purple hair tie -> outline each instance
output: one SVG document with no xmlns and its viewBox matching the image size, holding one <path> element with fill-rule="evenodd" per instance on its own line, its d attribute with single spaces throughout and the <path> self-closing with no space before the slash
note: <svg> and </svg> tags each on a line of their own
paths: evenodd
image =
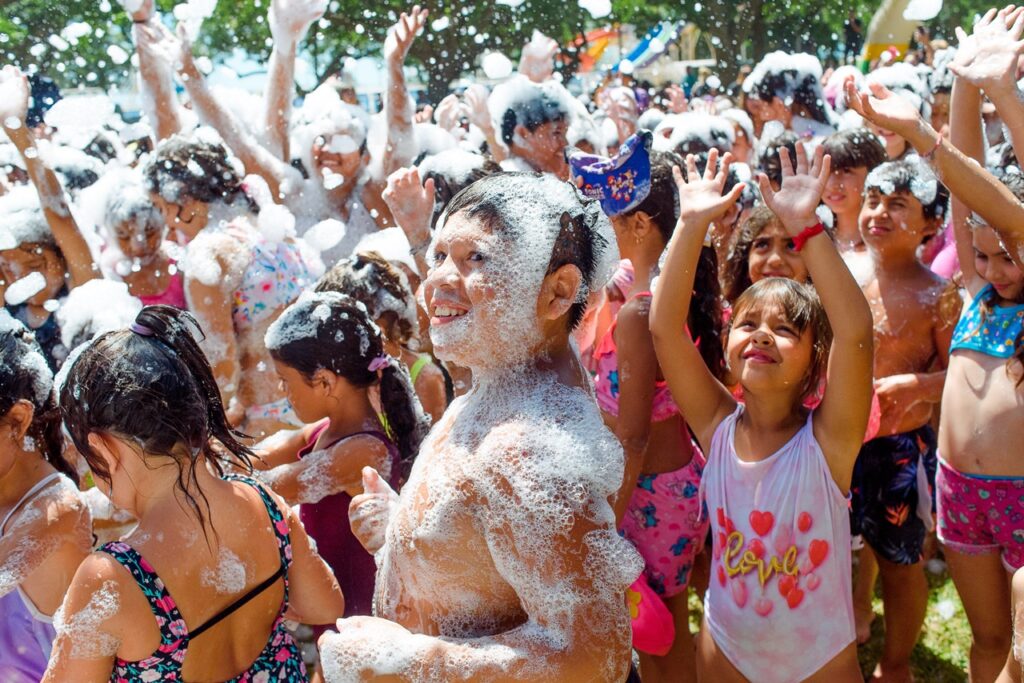
<svg viewBox="0 0 1024 683">
<path fill-rule="evenodd" d="M 155 335 L 154 331 L 150 328 L 144 325 L 137 322 L 133 322 L 129 327 L 130 331 L 144 337 L 152 337 Z"/>
<path fill-rule="evenodd" d="M 390 358 L 387 354 L 383 354 L 375 358 L 369 363 L 368 370 L 371 372 L 376 372 L 388 366 L 390 362 Z"/>
</svg>

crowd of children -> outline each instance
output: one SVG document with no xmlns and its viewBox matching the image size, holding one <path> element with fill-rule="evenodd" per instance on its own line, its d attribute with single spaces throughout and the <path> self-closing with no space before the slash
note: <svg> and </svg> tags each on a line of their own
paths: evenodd
<svg viewBox="0 0 1024 683">
<path fill-rule="evenodd" d="M 656 91 L 622 73 L 593 92 L 571 93 L 554 74 L 554 42 L 538 36 L 524 47 L 519 72 L 490 89 L 477 83 L 418 113 L 406 87 L 403 62 L 429 14 L 418 6 L 399 16 L 384 45 L 387 81 L 382 113 L 372 116 L 352 102 L 344 79 L 326 82 L 293 110 L 296 47 L 325 10 L 326 0 L 271 0 L 267 19 L 274 39 L 262 117 L 207 83 L 188 34 L 145 1 L 126 2 L 147 115 L 139 125 L 108 116 L 83 133 L 42 106 L 18 67 L 0 70 L 0 160 L 0 532 L 0 682 L 212 680 L 607 681 L 908 681 L 928 602 L 927 561 L 943 558 L 970 623 L 970 681 L 1021 683 L 1024 666 L 1024 452 L 1024 268 L 1024 105 L 1019 97 L 1024 7 L 993 8 L 926 63 L 824 71 L 813 55 L 771 52 L 733 93 Z M 885 638 L 875 670 L 862 673 L 856 653 L 870 635 L 876 582 L 880 583 Z M 699 630 L 691 630 L 693 595 L 704 600 Z"/>
</svg>

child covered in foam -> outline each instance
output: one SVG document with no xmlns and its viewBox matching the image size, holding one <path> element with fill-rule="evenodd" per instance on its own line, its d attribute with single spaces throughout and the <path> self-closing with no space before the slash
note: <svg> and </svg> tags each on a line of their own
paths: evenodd
<svg viewBox="0 0 1024 683">
<path fill-rule="evenodd" d="M 610 500 L 623 478 L 623 450 L 602 423 L 584 371 L 569 341 L 570 330 L 582 318 L 588 290 L 599 286 L 613 255 L 611 231 L 596 202 L 584 201 L 571 186 L 547 175 L 499 174 L 479 181 L 455 197 L 439 223 L 429 255 L 432 269 L 424 287 L 434 349 L 441 358 L 472 368 L 475 384 L 469 394 L 456 400 L 427 438 L 400 498 L 370 470 L 363 471 L 366 493 L 354 499 L 350 514 L 353 529 L 379 562 L 374 618 L 360 617 L 338 621 L 339 634 L 327 634 L 319 641 L 326 678 L 331 682 L 393 676 L 401 680 L 624 680 L 629 666 L 630 625 L 622 594 L 643 568 L 634 550 L 616 534 Z"/>
</svg>

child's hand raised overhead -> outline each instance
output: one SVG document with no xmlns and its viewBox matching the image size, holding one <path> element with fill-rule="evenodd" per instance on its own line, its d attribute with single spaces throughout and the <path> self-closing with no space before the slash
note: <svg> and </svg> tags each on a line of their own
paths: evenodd
<svg viewBox="0 0 1024 683">
<path fill-rule="evenodd" d="M 18 67 L 7 65 L 0 72 L 0 120 L 5 128 L 19 128 L 24 122 L 27 116 L 30 93 L 30 89 L 27 78 Z"/>
<path fill-rule="evenodd" d="M 889 130 L 909 139 L 923 122 L 917 107 L 905 98 L 892 92 L 879 83 L 869 83 L 871 94 L 858 92 L 852 77 L 847 79 L 844 86 L 849 107 L 866 119 L 885 129 Z"/>
<path fill-rule="evenodd" d="M 977 22 L 970 36 L 960 27 L 955 28 L 960 43 L 957 54 L 949 68 L 958 77 L 986 91 L 1003 90 L 1016 91 L 1017 68 L 1019 56 L 1024 52 L 1024 41 L 1020 38 L 1024 30 L 1024 8 L 1011 5 L 997 12 L 995 8 L 989 10 L 982 19 Z"/>
<path fill-rule="evenodd" d="M 779 192 L 774 192 L 766 175 L 762 173 L 758 175 L 758 183 L 766 204 L 779 219 L 789 234 L 795 236 L 809 226 L 817 222 L 815 212 L 820 202 L 823 191 L 830 174 L 830 157 L 826 156 L 822 147 L 818 147 L 809 168 L 804 143 L 797 143 L 796 148 L 797 157 L 795 170 L 786 147 L 779 148 L 783 180 Z"/>
<path fill-rule="evenodd" d="M 737 184 L 728 195 L 721 195 L 727 179 L 729 167 L 733 160 L 731 153 L 725 154 L 719 167 L 718 160 L 718 150 L 712 149 L 709 154 L 707 164 L 703 175 L 698 171 L 696 156 L 687 154 L 686 163 L 687 171 L 685 180 L 679 166 L 672 169 L 679 196 L 680 212 L 679 224 L 708 224 L 720 217 L 738 200 L 743 188 L 742 184 Z"/>
</svg>

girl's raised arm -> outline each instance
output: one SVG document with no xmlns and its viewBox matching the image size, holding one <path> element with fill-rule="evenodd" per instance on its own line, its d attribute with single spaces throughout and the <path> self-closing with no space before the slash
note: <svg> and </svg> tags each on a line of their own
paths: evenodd
<svg viewBox="0 0 1024 683">
<path fill-rule="evenodd" d="M 1024 204 L 1018 201 L 1011 191 L 991 173 L 946 140 L 921 118 L 917 108 L 908 101 L 877 83 L 870 84 L 871 95 L 858 93 L 850 78 L 846 84 L 847 96 L 851 107 L 866 119 L 905 138 L 923 158 L 929 159 L 946 187 L 966 205 L 996 230 L 1019 265 L 1024 265 Z"/>
<path fill-rule="evenodd" d="M 685 330 L 700 252 L 711 223 L 726 212 L 738 199 L 743 187 L 740 183 L 727 195 L 722 195 L 732 155 L 726 154 L 720 169 L 717 150 L 711 150 L 703 176 L 698 172 L 695 157 L 688 155 L 686 179 L 678 168 L 673 170 L 679 193 L 680 219 L 668 247 L 668 253 L 654 297 L 650 317 L 650 327 L 658 360 L 673 396 L 702 447 L 707 451 L 712 436 L 719 423 L 735 409 L 736 401 L 729 392 L 714 376 Z"/>
<path fill-rule="evenodd" d="M 827 235 L 821 229 L 815 212 L 830 174 L 830 159 L 819 146 L 810 165 L 803 144 L 798 142 L 795 170 L 785 147 L 780 150 L 783 179 L 781 189 L 774 193 L 766 175 L 760 174 L 758 181 L 766 204 L 780 220 L 791 237 L 805 236 L 801 254 L 829 320 L 833 336 L 826 377 L 827 383 L 825 396 L 815 415 L 814 434 L 821 445 L 834 480 L 844 491 L 848 490 L 855 460 L 866 430 L 872 393 L 873 343 L 873 322 L 870 308 L 859 286 Z"/>
<path fill-rule="evenodd" d="M 62 186 L 55 173 L 40 157 L 35 139 L 26 122 L 30 90 L 27 78 L 17 67 L 5 66 L 0 74 L 0 115 L 5 132 L 20 154 L 37 193 L 46 221 L 63 256 L 70 276 L 70 287 L 76 287 L 99 276 L 99 270 L 94 262 L 91 251 L 71 212 Z"/>
</svg>

